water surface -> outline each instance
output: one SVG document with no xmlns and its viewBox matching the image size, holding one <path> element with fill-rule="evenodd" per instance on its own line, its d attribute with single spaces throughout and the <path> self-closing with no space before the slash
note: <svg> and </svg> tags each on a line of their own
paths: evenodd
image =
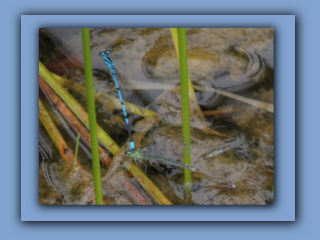
<svg viewBox="0 0 320 240">
<path fill-rule="evenodd" d="M 149 161 L 140 167 L 170 200 L 174 204 L 219 205 L 264 205 L 272 203 L 273 169 L 273 114 L 238 101 L 210 92 L 196 91 L 197 101 L 203 111 L 222 109 L 241 109 L 231 113 L 207 116 L 204 120 L 191 110 L 191 162 L 198 170 L 192 174 L 192 201 L 185 201 L 183 169 L 163 162 Z M 167 158 L 176 161 L 183 161 L 182 123 L 181 116 L 181 100 L 179 87 L 179 65 L 169 29 L 142 29 L 138 28 L 104 29 L 90 29 L 94 80 L 95 91 L 102 93 L 109 93 L 117 97 L 114 82 L 106 66 L 99 56 L 100 51 L 111 50 L 119 81 L 138 97 L 145 106 L 161 115 L 161 120 L 155 123 L 150 120 L 150 128 L 138 145 L 147 150 L 153 155 Z M 187 29 L 188 63 L 190 77 L 194 85 L 217 88 L 249 98 L 273 104 L 273 29 L 264 28 L 244 29 Z M 81 183 L 81 177 L 69 171 L 41 124 L 39 130 L 39 204 L 92 204 L 93 182 Z M 73 85 L 85 85 L 84 78 L 81 29 L 64 28 L 60 29 L 40 29 L 40 45 L 39 58 L 49 70 L 70 80 Z M 102 97 L 96 99 L 97 115 L 97 123 L 121 146 L 126 146 L 128 139 L 122 112 L 112 108 L 109 102 Z M 128 205 L 137 204 L 119 183 L 119 179 L 130 177 L 121 164 L 113 178 L 103 184 L 104 201 L 108 204 Z M 41 98 L 71 149 L 75 148 L 76 135 L 57 111 L 40 92 Z M 82 164 L 90 174 L 91 168 L 90 151 L 83 143 L 79 154 Z M 86 109 L 86 94 L 71 87 L 67 89 Z M 141 119 L 131 114 L 129 118 L 135 132 L 139 132 Z M 140 187 L 133 178 L 129 180 L 138 188 L 151 204 L 155 203 Z M 108 167 L 102 166 L 102 176 L 106 173 Z M 224 137 L 215 135 L 214 130 L 223 133 Z"/>
</svg>

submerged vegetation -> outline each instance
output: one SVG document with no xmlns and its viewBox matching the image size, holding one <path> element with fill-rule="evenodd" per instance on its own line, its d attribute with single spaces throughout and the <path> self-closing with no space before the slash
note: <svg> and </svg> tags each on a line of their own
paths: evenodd
<svg viewBox="0 0 320 240">
<path fill-rule="evenodd" d="M 188 29 L 185 36 L 185 29 L 153 29 L 149 31 L 142 29 L 89 29 L 82 30 L 85 71 L 83 67 L 82 52 L 77 46 L 81 29 L 40 29 L 39 85 L 41 90 L 39 102 L 40 133 L 39 137 L 40 165 L 40 204 L 90 204 L 143 205 L 158 204 L 162 205 L 181 204 L 260 204 L 273 204 L 273 63 L 268 56 L 273 56 L 273 29 L 267 29 L 196 29 Z M 130 150 L 127 130 L 121 104 L 112 77 L 99 58 L 98 53 L 112 48 L 118 76 L 122 83 L 124 102 L 129 117 L 128 121 L 133 131 L 132 138 L 136 149 L 150 152 L 145 156 L 155 156 L 136 166 L 125 152 Z M 147 107 L 143 107 L 133 100 L 126 102 L 134 90 Z M 68 40 L 56 42 L 55 33 L 68 31 Z M 42 139 L 47 139 L 44 128 L 56 147 L 58 154 Z M 67 59 L 52 51 L 57 46 L 67 57 Z M 234 34 L 238 34 L 238 44 L 232 43 Z M 180 72 L 181 84 L 176 79 L 176 72 Z M 79 145 L 79 156 L 72 153 Z M 52 191 L 43 190 L 47 183 Z M 141 55 L 141 49 L 144 45 L 146 54 Z M 90 163 L 91 152 L 95 152 Z M 92 63 L 86 61 L 92 57 Z M 163 162 L 156 159 L 168 159 Z M 78 171 L 74 171 L 74 162 Z M 49 102 L 56 107 L 52 109 Z M 190 169 L 196 169 L 192 174 Z"/>
</svg>

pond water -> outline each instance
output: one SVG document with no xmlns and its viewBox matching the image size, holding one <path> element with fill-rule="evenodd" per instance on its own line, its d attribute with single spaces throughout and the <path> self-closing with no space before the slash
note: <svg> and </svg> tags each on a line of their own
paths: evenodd
<svg viewBox="0 0 320 240">
<path fill-rule="evenodd" d="M 184 169 L 167 163 L 153 160 L 146 161 L 147 167 L 143 164 L 139 167 L 173 204 L 220 205 L 265 205 L 273 203 L 273 158 L 274 146 L 273 113 L 258 108 L 234 99 L 226 97 L 210 91 L 200 91 L 196 89 L 197 101 L 204 113 L 214 110 L 231 110 L 220 114 L 206 114 L 204 119 L 191 107 L 191 162 L 198 170 L 192 173 L 191 199 L 186 199 L 184 187 Z M 102 29 L 90 29 L 91 37 L 91 51 L 95 90 L 103 96 L 106 92 L 118 98 L 114 82 L 107 67 L 99 56 L 100 51 L 112 50 L 112 58 L 115 63 L 117 77 L 121 83 L 149 109 L 158 113 L 162 117 L 156 121 L 151 117 L 145 119 L 129 113 L 129 121 L 135 134 L 144 131 L 143 136 L 136 145 L 148 152 L 152 155 L 183 162 L 183 148 L 179 70 L 179 65 L 170 31 L 164 28 L 149 29 L 131 28 L 116 28 Z M 194 86 L 213 87 L 248 98 L 271 104 L 274 100 L 273 85 L 273 29 L 266 28 L 220 29 L 194 29 L 187 29 L 188 67 L 190 78 Z M 93 188 L 93 181 L 84 182 L 80 174 L 74 173 L 68 168 L 40 122 L 39 131 L 39 204 L 92 204 Z M 86 93 L 75 86 L 85 86 L 81 29 L 63 28 L 40 29 L 39 59 L 50 71 L 69 80 L 71 85 L 67 89 L 86 110 Z M 120 183 L 122 179 L 128 179 L 140 192 L 149 204 L 158 204 L 142 188 L 120 163 L 111 177 L 105 178 L 108 168 L 101 163 L 103 182 L 103 199 L 106 204 L 127 205 L 138 204 L 135 200 Z M 96 102 L 97 122 L 119 146 L 127 148 L 128 137 L 122 111 L 114 109 L 104 97 L 97 97 Z M 71 149 L 75 149 L 76 133 L 72 130 L 64 119 L 40 91 L 40 98 Z M 80 164 L 91 174 L 90 152 L 85 144 L 81 142 L 79 153 Z M 147 130 L 140 130 L 148 126 Z"/>
</svg>

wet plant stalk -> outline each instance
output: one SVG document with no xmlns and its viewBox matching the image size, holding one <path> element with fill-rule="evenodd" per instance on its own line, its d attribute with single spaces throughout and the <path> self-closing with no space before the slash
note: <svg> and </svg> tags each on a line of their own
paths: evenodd
<svg viewBox="0 0 320 240">
<path fill-rule="evenodd" d="M 189 105 L 188 74 L 187 53 L 186 36 L 186 32 L 185 28 L 178 28 L 179 52 L 180 79 L 181 83 L 181 96 L 182 112 L 183 134 L 184 156 L 184 164 L 191 165 L 190 141 L 190 120 Z M 185 181 L 185 188 L 187 200 L 191 194 L 191 171 L 188 169 L 184 169 Z"/>
<path fill-rule="evenodd" d="M 148 189 L 148 191 L 160 205 L 172 205 L 172 204 L 168 198 L 152 183 L 150 179 L 146 177 L 144 173 L 140 170 L 139 170 L 135 164 L 130 162 L 131 161 L 126 161 L 125 160 L 124 165 L 133 175 L 137 179 L 139 183 L 144 189 Z"/>
<path fill-rule="evenodd" d="M 58 129 L 51 118 L 49 114 L 43 105 L 40 99 L 39 100 L 39 118 L 44 127 L 52 140 L 59 151 L 63 159 L 67 162 L 72 163 L 74 160 L 74 155 L 73 153 L 63 138 Z"/>
<path fill-rule="evenodd" d="M 97 130 L 96 117 L 94 97 L 93 82 L 92 71 L 91 54 L 90 37 L 89 28 L 82 28 L 82 37 L 84 58 L 85 78 L 87 93 L 87 105 L 89 117 L 89 124 L 91 144 L 92 164 L 94 180 L 95 198 L 96 205 L 103 205 L 102 196 L 101 178 L 100 167 L 99 155 L 98 146 L 98 141 Z"/>
<path fill-rule="evenodd" d="M 75 158 L 73 168 L 74 173 L 76 170 L 76 165 L 78 152 L 78 148 L 80 139 L 80 134 L 78 133 L 76 144 L 75 154 Z"/>
<path fill-rule="evenodd" d="M 269 103 L 262 102 L 257 100 L 247 98 L 242 96 L 227 92 L 223 90 L 214 88 L 213 87 L 211 88 L 199 86 L 195 86 L 195 90 L 196 89 L 200 91 L 207 91 L 214 92 L 221 95 L 238 100 L 239 101 L 249 104 L 256 107 L 273 113 L 274 111 L 274 105 Z"/>
<path fill-rule="evenodd" d="M 204 116 L 216 115 L 223 114 L 232 113 L 242 111 L 244 110 L 244 107 L 238 107 L 236 108 L 232 108 L 220 109 L 216 110 L 206 111 L 203 112 Z"/>
<path fill-rule="evenodd" d="M 44 81 L 40 76 L 39 79 L 39 85 L 42 91 L 46 96 L 63 116 L 67 121 L 73 129 L 81 135 L 81 139 L 90 147 L 90 135 L 89 133 L 80 122 L 72 113 L 67 107 L 55 93 Z M 148 203 L 139 192 L 135 187 L 128 179 L 123 179 L 122 183 L 135 200 L 141 205 L 148 205 Z M 99 146 L 99 155 L 101 162 L 102 162 L 109 167 L 111 163 L 111 159 L 110 158 L 103 148 Z"/>
<path fill-rule="evenodd" d="M 76 117 L 62 101 L 52 89 L 48 86 L 43 79 L 39 76 L 39 86 L 43 93 L 45 94 L 49 101 L 51 101 L 57 109 L 67 121 L 69 124 L 74 130 L 74 131 L 79 133 L 81 137 L 81 138 L 87 145 L 89 147 L 91 146 L 90 139 L 90 135 L 88 131 L 86 129 Z M 107 153 L 103 150 L 103 148 L 99 146 L 99 156 L 101 161 L 108 166 L 111 164 L 111 160 Z"/>
<path fill-rule="evenodd" d="M 43 125 L 47 132 L 57 148 L 62 157 L 66 162 L 70 163 L 68 166 L 71 168 L 75 157 L 72 151 L 67 144 L 60 133 L 58 129 L 51 118 L 49 114 L 43 105 L 40 99 L 39 100 L 39 117 L 40 121 Z M 78 160 L 76 164 L 79 167 L 85 179 L 83 180 L 87 182 L 91 180 L 91 176 L 90 176 L 85 172 L 83 168 L 79 163 Z"/>
</svg>

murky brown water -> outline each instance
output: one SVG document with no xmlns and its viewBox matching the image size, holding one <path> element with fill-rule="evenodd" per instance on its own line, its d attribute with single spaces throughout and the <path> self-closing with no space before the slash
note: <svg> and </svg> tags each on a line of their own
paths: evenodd
<svg viewBox="0 0 320 240">
<path fill-rule="evenodd" d="M 263 205 L 272 203 L 273 169 L 273 114 L 233 99 L 211 92 L 196 91 L 198 103 L 204 111 L 220 109 L 239 109 L 232 113 L 207 116 L 204 120 L 191 110 L 191 162 L 198 170 L 192 174 L 192 200 L 186 203 L 184 193 L 184 169 L 163 162 L 149 161 L 146 170 L 147 175 L 174 204 L 218 205 L 222 204 L 235 205 L 254 204 Z M 183 150 L 180 91 L 176 86 L 179 85 L 179 65 L 169 29 L 140 29 L 91 29 L 92 56 L 95 90 L 102 93 L 110 93 L 117 97 L 113 81 L 106 66 L 99 56 L 99 52 L 111 49 L 119 81 L 133 89 L 141 101 L 152 110 L 161 114 L 161 122 L 150 122 L 151 127 L 138 145 L 154 156 L 158 156 L 182 162 Z M 188 63 L 190 77 L 194 85 L 217 88 L 249 98 L 273 104 L 273 29 L 187 29 Z M 41 124 L 40 126 L 39 141 L 39 204 L 92 204 L 93 182 L 81 182 L 81 176 L 69 171 Z M 84 85 L 84 78 L 81 33 L 81 29 L 62 29 L 40 29 L 40 59 L 49 70 L 70 80 L 71 84 Z M 97 99 L 97 123 L 122 147 L 128 139 L 124 124 L 122 111 L 113 110 L 103 97 Z M 119 182 L 128 175 L 122 166 L 108 181 L 103 182 L 104 201 L 108 204 L 137 204 Z M 60 115 L 47 101 L 44 96 L 39 95 L 72 150 L 75 146 L 76 135 Z M 84 144 L 80 151 L 81 164 L 91 173 L 90 153 Z M 85 93 L 69 87 L 69 91 L 85 108 L 86 104 Z M 140 119 L 130 116 L 134 131 L 139 132 Z M 150 204 L 155 203 L 143 191 L 132 177 L 130 180 L 145 196 Z M 222 133 L 226 136 L 216 136 L 213 130 Z M 102 177 L 107 172 L 107 168 L 102 166 Z M 145 171 L 145 166 L 141 164 L 141 170 Z"/>
</svg>

